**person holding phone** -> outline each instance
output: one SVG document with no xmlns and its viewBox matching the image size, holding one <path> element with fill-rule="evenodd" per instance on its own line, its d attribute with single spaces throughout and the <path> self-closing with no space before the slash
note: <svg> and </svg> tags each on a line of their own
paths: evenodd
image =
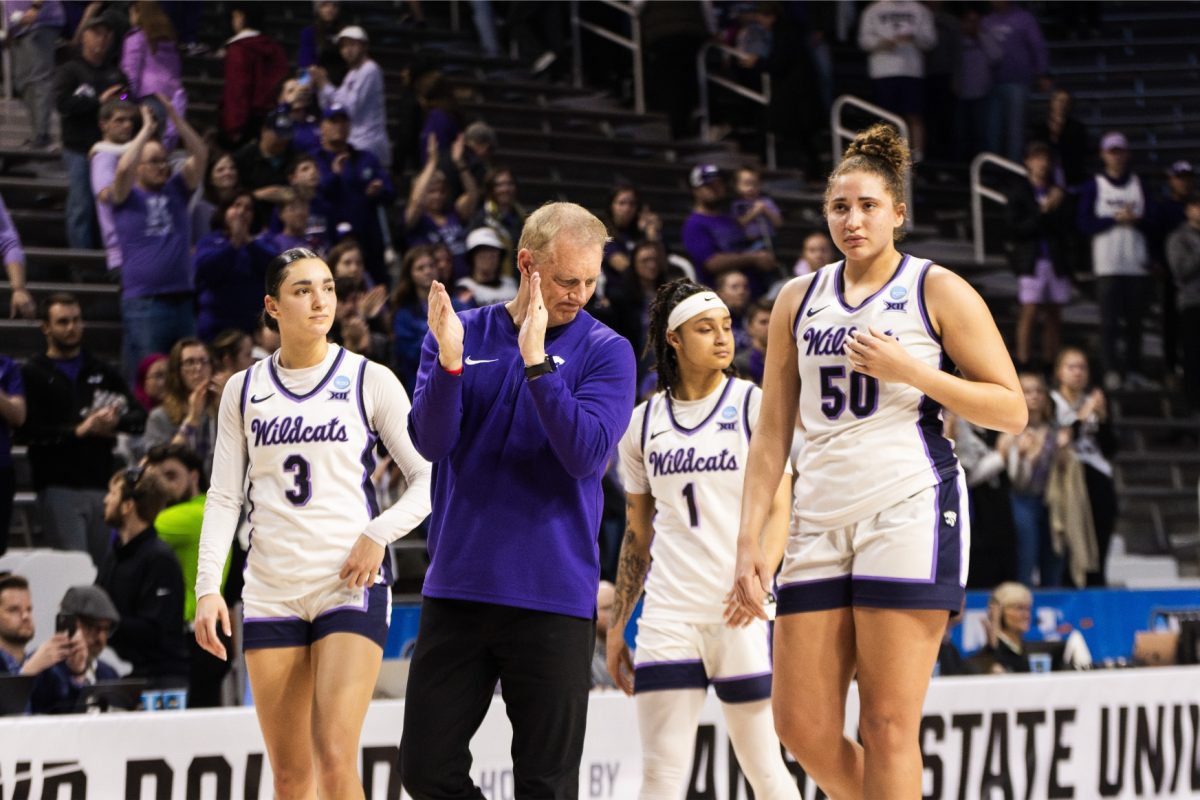
<svg viewBox="0 0 1200 800">
<path fill-rule="evenodd" d="M 160 444 L 176 443 L 186 444 L 202 459 L 205 475 L 211 472 L 216 434 L 216 423 L 222 386 L 214 379 L 214 360 L 207 344 L 193 336 L 178 341 L 171 349 L 168 359 L 166 390 L 162 404 L 151 411 L 147 421 L 143 443 L 145 450 Z"/>
</svg>

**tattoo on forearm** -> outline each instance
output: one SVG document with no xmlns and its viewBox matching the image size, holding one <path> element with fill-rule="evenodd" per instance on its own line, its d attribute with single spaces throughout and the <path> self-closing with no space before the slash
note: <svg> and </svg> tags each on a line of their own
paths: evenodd
<svg viewBox="0 0 1200 800">
<path fill-rule="evenodd" d="M 613 625 L 624 627 L 642 592 L 644 582 L 650 566 L 650 559 L 637 553 L 637 541 L 632 525 L 628 521 L 620 551 L 612 612 Z"/>
</svg>

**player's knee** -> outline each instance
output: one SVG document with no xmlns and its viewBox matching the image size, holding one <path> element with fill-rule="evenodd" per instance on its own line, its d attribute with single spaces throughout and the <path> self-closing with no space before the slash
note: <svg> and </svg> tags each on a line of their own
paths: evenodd
<svg viewBox="0 0 1200 800">
<path fill-rule="evenodd" d="M 318 735 L 314 742 L 314 752 L 320 774 L 331 774 L 348 769 L 355 770 L 357 761 L 357 750 L 352 733 L 345 731 L 337 732 L 329 731 L 329 735 Z"/>
<path fill-rule="evenodd" d="M 678 759 L 658 758 L 648 754 L 643 760 L 643 781 L 640 796 L 641 800 L 673 800 L 678 797 L 687 778 L 686 771 L 689 765 L 679 763 Z"/>
<path fill-rule="evenodd" d="M 273 776 L 273 784 L 275 797 L 281 799 L 310 797 L 313 793 L 313 784 L 314 776 L 311 764 L 306 767 L 298 765 L 282 766 L 277 770 L 272 764 Z"/>
<path fill-rule="evenodd" d="M 776 733 L 780 741 L 791 754 L 809 771 L 830 755 L 829 742 L 843 735 L 841 726 L 833 722 L 824 725 L 816 715 L 799 713 L 795 710 L 782 710 L 776 707 L 775 722 Z"/>
<path fill-rule="evenodd" d="M 885 705 L 880 707 L 865 707 L 861 710 L 859 733 L 865 750 L 877 752 L 894 752 L 908 747 L 917 737 L 917 732 L 904 714 L 897 709 Z"/>
</svg>

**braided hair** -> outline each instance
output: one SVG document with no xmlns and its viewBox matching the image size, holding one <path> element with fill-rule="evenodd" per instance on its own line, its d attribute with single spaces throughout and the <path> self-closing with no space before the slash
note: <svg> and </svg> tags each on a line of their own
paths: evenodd
<svg viewBox="0 0 1200 800">
<path fill-rule="evenodd" d="M 645 353 L 654 356 L 657 375 L 657 391 L 672 391 L 680 381 L 678 355 L 667 339 L 667 327 L 671 313 L 678 304 L 690 296 L 712 290 L 687 278 L 680 278 L 659 286 L 650 307 L 647 341 Z M 732 366 L 725 371 L 732 375 Z"/>
</svg>

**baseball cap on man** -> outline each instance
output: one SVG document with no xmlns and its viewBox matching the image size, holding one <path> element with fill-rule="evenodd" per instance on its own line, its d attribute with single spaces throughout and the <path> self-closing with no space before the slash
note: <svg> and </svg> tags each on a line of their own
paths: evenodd
<svg viewBox="0 0 1200 800">
<path fill-rule="evenodd" d="M 368 36 L 364 29 L 360 26 L 356 25 L 345 26 L 338 34 L 336 38 L 340 40 L 344 38 L 359 41 L 365 43 L 369 41 Z"/>
<path fill-rule="evenodd" d="M 1194 171 L 1192 164 L 1185 160 L 1179 160 L 1170 165 L 1167 171 L 1167 175 L 1177 177 L 1187 175 L 1192 175 Z"/>
<path fill-rule="evenodd" d="M 71 614 L 97 620 L 107 620 L 115 624 L 120 621 L 120 614 L 104 589 L 94 585 L 80 585 L 70 587 L 65 594 L 60 604 L 60 611 L 67 614 Z"/>
<path fill-rule="evenodd" d="M 1102 138 L 1100 151 L 1105 152 L 1113 150 L 1128 150 L 1128 141 L 1124 134 L 1117 132 L 1108 132 Z"/>
<path fill-rule="evenodd" d="M 689 183 L 692 188 L 697 188 L 716 181 L 721 178 L 720 170 L 716 165 L 710 164 L 704 164 L 693 167 L 689 175 Z"/>
<path fill-rule="evenodd" d="M 268 114 L 264 121 L 264 128 L 269 128 L 277 135 L 283 138 L 290 138 L 294 132 L 293 122 L 289 110 L 287 106 L 280 106 Z"/>
</svg>

